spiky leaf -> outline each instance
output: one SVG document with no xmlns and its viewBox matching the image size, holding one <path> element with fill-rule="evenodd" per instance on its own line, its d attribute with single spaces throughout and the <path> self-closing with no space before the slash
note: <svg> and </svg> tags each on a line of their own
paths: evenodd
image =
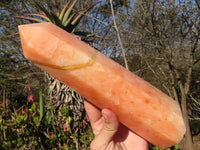
<svg viewBox="0 0 200 150">
<path fill-rule="evenodd" d="M 16 18 L 25 19 L 30 21 L 34 21 L 39 23 L 46 22 L 44 21 L 43 20 L 31 17 L 17 16 L 14 17 Z"/>
<path fill-rule="evenodd" d="M 63 9 L 62 9 L 60 14 L 59 17 L 60 21 L 61 19 L 62 21 L 65 14 L 66 10 L 67 12 L 67 8 L 68 8 L 71 1 L 72 0 L 70 0 L 64 5 Z"/>
<path fill-rule="evenodd" d="M 29 13 L 27 14 L 23 14 L 29 16 L 34 16 L 42 18 L 49 22 L 51 22 L 48 17 L 44 16 L 46 15 L 38 14 Z"/>
<path fill-rule="evenodd" d="M 70 17 L 67 19 L 69 20 L 65 20 L 67 21 L 62 24 L 66 27 L 70 24 L 72 23 L 70 22 L 72 22 L 74 18 L 77 14 L 79 11 L 74 12 L 71 16 L 70 14 Z"/>
<path fill-rule="evenodd" d="M 51 15 L 53 19 L 54 23 L 55 24 L 60 27 L 63 28 L 64 27 L 61 21 L 62 20 L 59 20 L 58 16 L 52 12 L 50 12 Z"/>
<path fill-rule="evenodd" d="M 36 6 L 45 13 L 45 15 L 49 18 L 50 22 L 54 23 L 55 24 L 54 20 L 52 16 L 48 10 L 47 10 L 39 4 L 40 3 L 35 2 Z"/>
<path fill-rule="evenodd" d="M 97 3 L 94 3 L 89 6 L 79 13 L 79 15 L 73 20 L 72 25 L 77 26 L 77 25 L 80 21 L 84 14 L 87 12 L 97 4 L 100 2 L 95 2 Z"/>
<path fill-rule="evenodd" d="M 71 12 L 73 8 L 77 1 L 78 0 L 74 0 L 74 1 L 70 6 L 65 13 L 63 18 L 62 23 L 66 22 L 67 18 L 68 19 Z"/>
</svg>

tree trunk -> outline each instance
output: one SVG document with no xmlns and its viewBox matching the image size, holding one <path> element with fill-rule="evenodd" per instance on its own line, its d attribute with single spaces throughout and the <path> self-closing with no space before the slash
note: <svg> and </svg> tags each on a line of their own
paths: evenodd
<svg viewBox="0 0 200 150">
<path fill-rule="evenodd" d="M 190 84 L 191 72 L 192 71 L 191 68 L 193 67 L 189 67 L 188 72 L 188 73 L 185 84 L 184 85 L 186 86 L 183 86 L 183 85 L 180 79 L 180 76 L 176 69 L 174 71 L 176 75 L 176 79 L 178 80 L 178 84 L 180 88 L 181 96 L 181 105 L 182 113 L 184 121 L 186 128 L 186 132 L 183 140 L 184 142 L 184 146 L 185 150 L 193 150 L 193 145 L 191 133 L 189 120 L 188 116 L 187 107 L 187 95 L 189 91 Z"/>
<path fill-rule="evenodd" d="M 188 116 L 187 109 L 186 96 L 184 92 L 181 92 L 181 100 L 182 104 L 181 102 L 182 113 L 184 121 L 186 127 L 186 131 L 183 141 L 184 139 L 184 146 L 185 150 L 193 150 L 193 145 L 191 133 L 189 121 Z"/>
</svg>

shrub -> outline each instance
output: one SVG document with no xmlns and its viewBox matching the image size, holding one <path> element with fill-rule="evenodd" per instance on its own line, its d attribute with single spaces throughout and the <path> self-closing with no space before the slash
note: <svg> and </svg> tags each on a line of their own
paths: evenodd
<svg viewBox="0 0 200 150">
<path fill-rule="evenodd" d="M 88 122 L 86 121 L 83 122 L 84 134 L 80 134 L 76 132 L 72 132 L 70 128 L 71 128 L 70 123 L 73 121 L 69 115 L 67 107 L 63 107 L 62 112 L 64 117 L 62 118 L 55 114 L 54 108 L 46 108 L 41 120 L 40 118 L 40 111 L 38 103 L 34 102 L 31 106 L 27 104 L 23 106 L 17 110 L 14 107 L 13 110 L 7 109 L 0 109 L 0 149 L 2 150 L 11 149 L 15 150 L 20 149 L 58 149 L 56 148 L 63 149 L 89 149 L 90 142 L 92 141 L 93 137 L 92 131 L 90 126 Z"/>
</svg>

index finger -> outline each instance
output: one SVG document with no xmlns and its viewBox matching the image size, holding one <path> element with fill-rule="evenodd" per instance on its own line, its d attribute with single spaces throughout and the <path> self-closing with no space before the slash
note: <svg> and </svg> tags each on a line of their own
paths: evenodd
<svg viewBox="0 0 200 150">
<path fill-rule="evenodd" d="M 85 109 L 89 118 L 93 131 L 94 134 L 97 135 L 98 135 L 98 134 L 101 130 L 103 128 L 104 120 L 101 113 L 101 110 L 93 104 L 86 100 L 84 100 L 84 103 Z"/>
</svg>

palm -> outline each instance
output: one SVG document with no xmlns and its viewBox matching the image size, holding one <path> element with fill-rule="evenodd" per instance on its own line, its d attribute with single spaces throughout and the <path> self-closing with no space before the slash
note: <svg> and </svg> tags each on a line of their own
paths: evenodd
<svg viewBox="0 0 200 150">
<path fill-rule="evenodd" d="M 104 150 L 119 150 L 117 149 L 126 150 L 146 150 L 148 149 L 148 145 L 146 141 L 144 139 L 140 137 L 123 125 L 119 123 L 118 129 L 117 127 L 116 130 L 117 130 L 113 137 L 107 140 L 106 133 L 104 133 L 103 137 L 101 133 L 104 126 L 104 119 L 102 115 L 100 110 L 89 102 L 85 101 L 85 107 L 89 117 L 93 130 L 95 137 L 91 144 L 91 150 L 93 149 Z M 112 115 L 113 114 L 111 111 L 107 110 L 104 111 L 106 111 Z M 108 131 L 110 130 L 112 129 L 108 129 Z M 110 131 L 113 132 L 115 131 Z"/>
</svg>

